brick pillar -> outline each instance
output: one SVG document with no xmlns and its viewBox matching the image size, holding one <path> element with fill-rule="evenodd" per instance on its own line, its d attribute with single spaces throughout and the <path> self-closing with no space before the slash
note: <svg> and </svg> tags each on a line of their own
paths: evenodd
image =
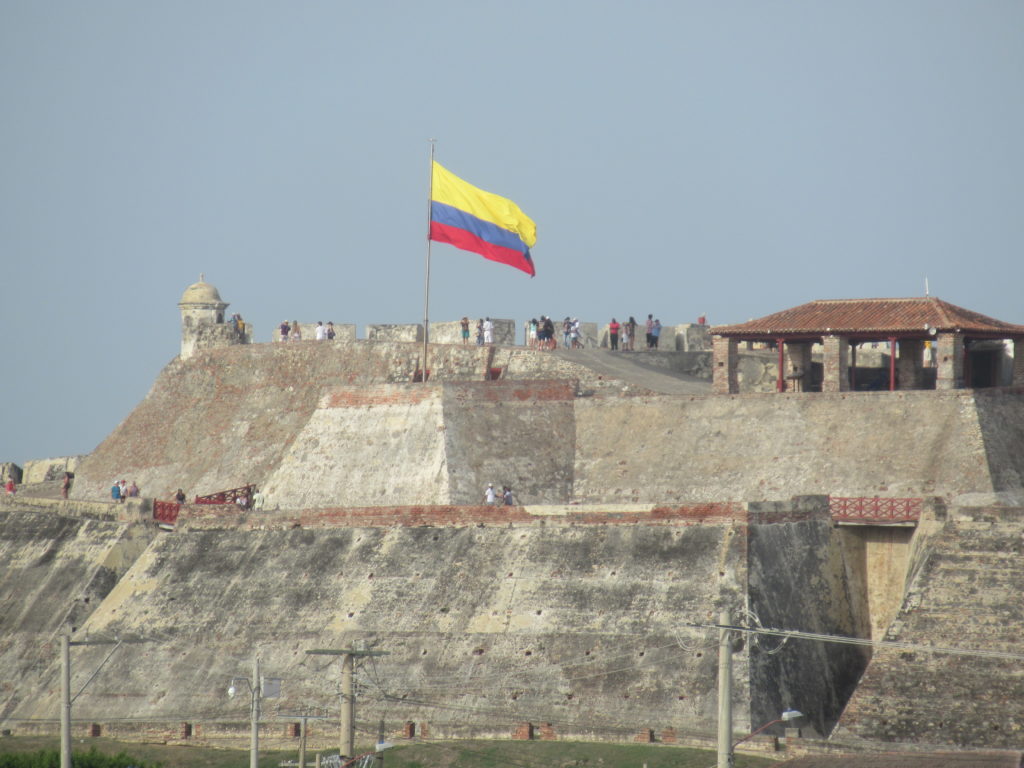
<svg viewBox="0 0 1024 768">
<path fill-rule="evenodd" d="M 557 736 L 551 723 L 544 723 L 540 725 L 540 740 L 557 740 Z"/>
<path fill-rule="evenodd" d="M 921 388 L 924 347 L 923 340 L 899 340 L 899 352 L 897 360 L 897 390 L 912 390 Z"/>
<path fill-rule="evenodd" d="M 193 728 L 191 723 L 187 722 L 181 722 L 179 732 L 179 737 L 181 740 L 190 739 L 193 733 Z"/>
<path fill-rule="evenodd" d="M 406 739 L 413 739 L 416 735 L 416 729 L 414 721 L 406 721 L 403 725 L 402 733 L 402 737 Z"/>
<path fill-rule="evenodd" d="M 654 743 L 655 739 L 653 729 L 641 729 L 634 738 L 634 742 L 641 743 Z"/>
<path fill-rule="evenodd" d="M 675 729 L 671 727 L 668 727 L 662 730 L 661 739 L 664 744 L 677 744 L 677 735 Z"/>
<path fill-rule="evenodd" d="M 419 737 L 423 739 L 429 738 L 429 728 L 427 722 L 421 722 L 419 725 Z"/>
<path fill-rule="evenodd" d="M 937 348 L 937 374 L 936 389 L 946 390 L 959 388 L 963 387 L 963 336 L 958 333 L 939 333 L 935 341 Z"/>
<path fill-rule="evenodd" d="M 811 342 L 789 342 L 784 345 L 784 364 L 785 368 L 784 377 L 789 391 L 809 391 L 810 377 L 812 366 L 812 358 L 811 354 L 812 346 Z M 802 378 L 790 378 L 801 374 Z"/>
<path fill-rule="evenodd" d="M 739 392 L 737 370 L 737 363 L 738 359 L 737 342 L 734 338 L 727 338 L 715 335 L 713 339 L 712 349 L 713 355 L 712 363 L 713 369 L 713 385 L 712 390 L 714 394 L 735 394 Z"/>
<path fill-rule="evenodd" d="M 846 337 L 830 336 L 823 337 L 823 371 L 822 392 L 843 392 L 849 390 L 848 364 L 849 352 L 849 342 Z"/>
<path fill-rule="evenodd" d="M 532 723 L 526 722 L 519 723 L 513 735 L 513 740 L 532 740 L 534 736 L 534 731 Z"/>
<path fill-rule="evenodd" d="M 1024 337 L 1015 337 L 1013 340 L 1013 348 L 1012 377 L 1011 382 L 1013 386 L 1024 386 Z"/>
</svg>

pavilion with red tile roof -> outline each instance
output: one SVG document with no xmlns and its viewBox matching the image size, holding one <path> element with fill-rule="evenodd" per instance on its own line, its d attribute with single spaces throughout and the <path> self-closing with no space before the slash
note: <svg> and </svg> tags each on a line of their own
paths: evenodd
<svg viewBox="0 0 1024 768">
<path fill-rule="evenodd" d="M 989 385 L 1001 379 L 997 369 L 1002 360 L 983 348 L 986 342 L 1012 340 L 1014 349 L 1012 384 L 1024 386 L 1024 326 L 995 319 L 929 296 L 910 298 L 817 300 L 741 324 L 713 326 L 713 391 L 719 394 L 739 392 L 737 371 L 738 341 L 759 341 L 774 344 L 778 351 L 778 391 L 785 391 L 787 379 L 798 385 L 811 372 L 811 349 L 814 344 L 823 344 L 822 392 L 841 392 L 856 388 L 856 345 L 865 342 L 889 342 L 889 389 L 922 389 L 925 344 L 934 347 L 937 390 Z"/>
</svg>

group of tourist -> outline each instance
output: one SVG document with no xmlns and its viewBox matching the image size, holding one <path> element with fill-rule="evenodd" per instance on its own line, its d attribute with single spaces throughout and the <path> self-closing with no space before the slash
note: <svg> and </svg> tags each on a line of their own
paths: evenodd
<svg viewBox="0 0 1024 768">
<path fill-rule="evenodd" d="M 284 342 L 291 341 L 295 342 L 302 340 L 301 328 L 299 322 L 296 320 L 290 323 L 284 320 L 279 327 L 280 341 Z M 318 321 L 314 332 L 315 340 L 320 341 L 329 340 L 333 341 L 336 336 L 336 332 L 333 321 L 328 322 L 326 327 L 322 321 Z"/>
<path fill-rule="evenodd" d="M 110 490 L 110 494 L 113 501 L 118 502 L 122 502 L 127 498 L 137 498 L 139 495 L 139 488 L 133 480 L 129 486 L 125 479 L 113 483 Z"/>
<path fill-rule="evenodd" d="M 490 506 L 494 506 L 499 504 L 499 496 L 492 482 L 488 484 L 484 494 L 484 504 Z M 500 499 L 500 505 L 510 506 L 514 506 L 514 500 L 512 490 L 510 486 L 504 485 L 501 492 Z"/>
<path fill-rule="evenodd" d="M 494 344 L 494 324 L 490 317 L 479 319 L 476 325 L 476 344 L 481 346 L 486 345 Z M 460 321 L 460 334 L 463 345 L 468 345 L 470 338 L 470 320 L 465 315 Z"/>
<path fill-rule="evenodd" d="M 609 346 L 611 350 L 624 351 L 634 351 L 639 324 L 632 315 L 626 322 L 621 324 L 613 317 L 609 325 Z M 662 327 L 659 319 L 654 318 L 652 314 L 649 314 L 645 324 L 646 338 L 646 349 L 657 349 Z"/>
<path fill-rule="evenodd" d="M 529 348 L 541 350 L 552 350 L 557 348 L 555 325 L 553 321 L 549 316 L 541 315 L 539 320 L 532 318 L 526 323 L 526 341 Z M 563 337 L 566 348 L 582 348 L 580 333 L 580 325 L 578 320 L 567 316 L 561 324 L 563 332 Z"/>
<path fill-rule="evenodd" d="M 553 350 L 558 347 L 556 324 L 549 316 L 541 315 L 539 320 L 534 317 L 525 323 L 526 346 L 532 349 Z M 609 346 L 611 350 L 635 351 L 639 324 L 631 315 L 625 323 L 619 323 L 614 316 L 609 324 Z M 579 318 L 567 316 L 557 326 L 562 335 L 562 344 L 565 349 L 580 349 L 585 346 Z M 479 318 L 475 325 L 475 343 L 480 346 L 494 344 L 494 321 L 489 317 Z M 649 314 L 645 324 L 646 349 L 657 349 L 662 327 L 660 321 Z M 280 342 L 302 341 L 302 331 L 298 321 L 283 321 L 279 327 Z M 314 332 L 316 341 L 333 341 L 336 337 L 336 330 L 332 320 L 325 325 L 322 321 L 317 321 Z M 471 320 L 465 316 L 460 320 L 460 332 L 462 344 L 469 345 L 474 335 Z M 232 323 L 244 334 L 244 323 L 239 315 L 232 315 Z"/>
</svg>

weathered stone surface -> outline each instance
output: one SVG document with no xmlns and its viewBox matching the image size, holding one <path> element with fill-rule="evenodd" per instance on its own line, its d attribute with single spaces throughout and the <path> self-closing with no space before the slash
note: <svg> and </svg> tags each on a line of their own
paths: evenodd
<svg viewBox="0 0 1024 768">
<path fill-rule="evenodd" d="M 454 394 L 435 407 L 415 403 L 423 385 L 412 383 L 423 350 L 417 344 L 358 343 L 250 345 L 208 351 L 168 365 L 143 403 L 78 467 L 73 498 L 102 499 L 114 478 L 131 477 L 150 495 L 168 499 L 179 486 L 191 496 L 249 484 L 275 485 L 276 504 L 329 504 L 474 502 L 487 482 L 513 482 L 524 503 L 663 503 L 780 498 L 824 492 L 846 496 L 923 496 L 1020 491 L 1024 482 L 1024 455 L 1013 447 L 1024 433 L 1024 394 L 943 392 L 805 394 L 682 397 L 634 395 L 636 389 L 561 356 L 514 347 L 433 346 L 429 386 L 449 387 Z M 390 384 L 389 394 L 343 410 L 332 406 L 331 392 L 339 386 L 356 388 Z M 541 384 L 523 389 L 522 383 L 558 379 L 563 404 L 556 407 Z M 400 457 L 397 467 L 414 468 L 421 481 L 398 481 L 390 457 Z M 498 370 L 501 379 L 466 390 L 461 382 L 482 381 Z"/>
<path fill-rule="evenodd" d="M 5 565 L 0 571 L 0 663 L 5 671 L 0 686 L 0 719 L 6 717 L 17 705 L 20 697 L 36 687 L 42 670 L 53 670 L 58 662 L 56 636 L 65 623 L 80 630 L 88 617 L 145 549 L 154 533 L 152 527 L 42 514 L 6 504 L 0 510 L 0 561 Z"/>
<path fill-rule="evenodd" d="M 626 739 L 639 729 L 712 732 L 716 710 L 716 632 L 691 626 L 711 620 L 726 605 L 738 616 L 747 599 L 748 572 L 772 569 L 773 563 L 758 563 L 766 548 L 749 546 L 756 536 L 769 536 L 794 572 L 820 583 L 819 590 L 777 596 L 801 627 L 826 632 L 847 621 L 828 606 L 841 606 L 845 587 L 812 545 L 828 537 L 829 521 L 786 504 L 748 514 L 741 506 L 718 505 L 630 514 L 613 512 L 536 518 L 520 510 L 453 508 L 410 510 L 377 508 L 366 513 L 386 516 L 379 524 L 358 523 L 358 512 L 339 515 L 340 528 L 324 517 L 281 518 L 197 509 L 196 526 L 187 517 L 173 534 L 158 535 L 127 569 L 111 553 L 131 528 L 112 524 L 90 540 L 75 531 L 84 523 L 44 517 L 42 529 L 27 512 L 0 517 L 0 533 L 18 538 L 14 561 L 32 565 L 33 552 L 58 550 L 81 561 L 103 559 L 115 576 L 104 588 L 105 599 L 83 605 L 88 617 L 78 631 L 93 637 L 147 637 L 153 642 L 122 646 L 76 702 L 75 717 L 96 723 L 123 718 L 217 721 L 234 711 L 222 694 L 229 677 L 246 674 L 252 652 L 260 653 L 265 674 L 285 679 L 280 709 L 335 705 L 338 663 L 304 654 L 303 649 L 358 645 L 388 651 L 389 656 L 361 666 L 360 720 L 429 721 L 434 735 L 490 735 L 504 738 L 533 712 L 547 713 L 560 735 Z M 12 665 L 44 665 L 7 691 L 9 724 L 53 715 L 58 690 L 54 640 L 59 617 L 76 595 L 54 589 L 32 601 L 42 620 L 5 637 Z M 749 650 L 735 655 L 737 730 L 749 729 L 753 712 L 772 706 L 748 682 Z M 799 691 L 809 710 L 828 699 L 821 660 L 809 657 Z M 76 647 L 72 687 L 77 691 L 109 651 L 107 646 Z M 754 597 L 753 610 L 768 611 L 764 597 Z M 100 557 L 83 557 L 98 545 Z M 232 715 L 244 720 L 244 706 Z"/>
<path fill-rule="evenodd" d="M 40 483 L 50 481 L 62 480 L 65 472 L 74 472 L 83 456 L 70 456 L 72 457 L 52 458 L 25 461 L 22 482 L 27 484 Z"/>
<path fill-rule="evenodd" d="M 945 652 L 940 649 L 959 649 L 1020 654 L 1020 630 L 1024 620 L 1024 573 L 1019 566 L 1024 547 L 1021 521 L 1024 510 L 1020 508 L 952 509 L 949 519 L 922 549 L 913 566 L 913 579 L 885 639 L 919 646 L 903 650 L 884 648 L 876 651 L 855 694 L 840 721 L 839 736 L 875 740 L 1010 748 L 1020 746 L 1024 733 L 1021 703 L 1024 699 L 1024 674 L 1019 657 L 1011 659 Z"/>
<path fill-rule="evenodd" d="M 366 328 L 366 337 L 367 341 L 388 342 L 423 342 L 423 324 L 368 324 Z"/>
</svg>

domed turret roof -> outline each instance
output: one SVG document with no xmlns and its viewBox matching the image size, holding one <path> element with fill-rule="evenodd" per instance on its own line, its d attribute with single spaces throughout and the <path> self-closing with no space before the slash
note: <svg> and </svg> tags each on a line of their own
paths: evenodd
<svg viewBox="0 0 1024 768">
<path fill-rule="evenodd" d="M 189 286 L 183 293 L 179 304 L 224 304 L 216 287 L 204 281 L 201 274 L 200 281 Z"/>
</svg>

